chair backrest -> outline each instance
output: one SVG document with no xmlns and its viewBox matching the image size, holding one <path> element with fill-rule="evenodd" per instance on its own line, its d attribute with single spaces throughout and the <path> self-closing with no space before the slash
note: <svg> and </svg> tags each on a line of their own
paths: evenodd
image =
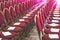
<svg viewBox="0 0 60 40">
<path fill-rule="evenodd" d="M 23 5 L 23 9 L 26 10 L 26 7 L 25 2 L 21 5 Z"/>
<path fill-rule="evenodd" d="M 6 8 L 4 8 L 3 13 L 4 11 L 4 15 L 7 21 L 7 22 L 11 20 L 12 18 L 12 17 L 8 9 Z"/>
<path fill-rule="evenodd" d="M 17 16 L 15 11 L 13 7 L 11 6 L 10 5 L 9 10 L 12 16 L 12 18 L 15 18 Z"/>
<path fill-rule="evenodd" d="M 26 10 L 28 8 L 28 4 L 27 1 L 25 7 L 26 5 Z"/>
<path fill-rule="evenodd" d="M 16 0 L 12 0 L 14 6 L 15 3 L 16 5 Z"/>
<path fill-rule="evenodd" d="M 42 26 L 39 18 L 37 14 L 36 16 L 36 23 L 38 28 L 41 33 L 42 31 Z"/>
<path fill-rule="evenodd" d="M 19 3 L 18 6 L 21 13 L 23 11 L 23 7 L 22 3 Z"/>
<path fill-rule="evenodd" d="M 39 12 L 39 19 L 41 22 L 42 28 L 44 25 L 44 20 L 42 16 L 43 16 L 41 12 L 41 15 Z"/>
<path fill-rule="evenodd" d="M 0 28 L 4 23 L 5 25 L 6 21 L 2 11 L 0 11 Z"/>
<path fill-rule="evenodd" d="M 3 12 L 3 10 L 5 7 L 4 3 L 2 1 L 0 4 L 0 8 Z"/>
<path fill-rule="evenodd" d="M 9 6 L 13 6 L 13 1 L 9 1 Z"/>
<path fill-rule="evenodd" d="M 17 5 L 14 6 L 17 16 L 18 15 L 20 15 L 20 11 Z"/>
<path fill-rule="evenodd" d="M 18 0 L 11 0 L 13 1 L 13 5 L 17 4 L 16 5 L 19 3 Z"/>
<path fill-rule="evenodd" d="M 9 8 L 9 5 L 7 1 L 4 1 L 5 8 Z"/>
<path fill-rule="evenodd" d="M 28 1 L 28 7 L 30 7 L 30 1 Z"/>
</svg>

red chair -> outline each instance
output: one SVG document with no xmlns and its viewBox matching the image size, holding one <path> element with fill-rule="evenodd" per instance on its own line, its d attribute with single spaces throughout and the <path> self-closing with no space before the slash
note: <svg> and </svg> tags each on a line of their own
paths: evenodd
<svg viewBox="0 0 60 40">
<path fill-rule="evenodd" d="M 13 7 L 11 6 L 9 9 L 11 14 L 15 22 L 10 23 L 9 26 L 15 26 L 20 27 L 21 25 L 21 27 L 25 26 L 25 23 L 17 22 L 15 20 L 17 17 L 17 16 Z"/>
<path fill-rule="evenodd" d="M 14 22 L 9 25 L 11 26 L 15 26 L 20 27 L 21 25 L 21 27 L 25 26 L 25 22 L 29 22 L 30 21 L 28 20 L 33 18 L 30 16 L 24 16 Z"/>
<path fill-rule="evenodd" d="M 36 16 L 36 23 L 39 30 L 40 31 L 42 32 L 42 26 L 38 16 Z"/>
<path fill-rule="evenodd" d="M 12 18 L 10 13 L 8 9 L 6 8 L 5 7 L 4 12 L 5 16 L 7 21 L 11 20 Z M 8 30 L 10 31 L 18 31 L 22 28 L 18 27 L 14 27 L 16 28 L 13 30 Z M 5 32 L 6 30 L 7 32 L 9 27 L 4 28 Z M 16 29 L 17 30 L 15 30 L 15 29 Z"/>
<path fill-rule="evenodd" d="M 31 13 L 28 13 L 26 14 L 19 19 L 15 21 L 19 21 L 20 19 L 21 22 L 29 22 L 29 20 L 33 18 L 34 14 L 35 13 L 29 14 Z M 23 20 L 24 20 L 25 21 L 23 21 Z"/>
<path fill-rule="evenodd" d="M 35 13 L 29 14 L 31 13 L 28 13 L 24 15 L 23 16 L 16 20 L 14 21 L 17 22 L 29 22 L 29 20 L 33 18 L 34 15 L 31 15 Z"/>
<path fill-rule="evenodd" d="M 43 28 L 40 20 L 38 16 L 36 14 L 36 19 L 35 17 L 36 22 L 39 35 L 39 38 L 42 39 L 42 28 Z"/>
<path fill-rule="evenodd" d="M 5 18 L 2 11 L 0 11 L 0 27 L 4 27 L 4 25 L 6 22 Z"/>
<path fill-rule="evenodd" d="M 13 7 L 11 6 L 10 5 L 9 10 L 13 19 L 16 19 L 17 15 Z"/>
<path fill-rule="evenodd" d="M 3 13 L 4 11 L 4 15 L 5 17 L 7 22 L 12 21 L 12 17 L 8 9 L 6 8 L 4 8 Z"/>
</svg>

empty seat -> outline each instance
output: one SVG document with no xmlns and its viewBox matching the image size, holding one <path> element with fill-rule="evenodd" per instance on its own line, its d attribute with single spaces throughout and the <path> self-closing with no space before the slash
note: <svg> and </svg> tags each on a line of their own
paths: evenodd
<svg viewBox="0 0 60 40">
<path fill-rule="evenodd" d="M 0 38 L 9 39 L 14 37 L 16 33 L 7 31 L 3 31 L 1 32 L 0 33 Z"/>
<path fill-rule="evenodd" d="M 28 21 L 32 19 L 34 15 L 31 15 L 35 13 L 34 12 L 30 13 L 28 13 L 24 15 L 15 21 L 16 22 L 30 22 Z"/>
<path fill-rule="evenodd" d="M 47 34 L 43 36 L 42 40 L 60 40 L 60 35 L 58 34 Z"/>
<path fill-rule="evenodd" d="M 55 23 L 60 24 L 60 21 L 58 20 L 48 20 L 47 24 L 48 22 L 48 24 L 53 23 Z"/>
<path fill-rule="evenodd" d="M 6 25 L 4 25 L 6 22 L 5 18 L 2 11 L 0 11 L 0 27 L 2 27 L 2 28 Z"/>
<path fill-rule="evenodd" d="M 59 24 L 53 23 L 49 23 L 51 24 L 46 24 L 46 28 L 60 28 Z"/>
<path fill-rule="evenodd" d="M 23 23 L 18 21 L 17 21 L 10 23 L 9 26 L 13 26 L 20 27 L 24 27 L 26 23 L 24 21 Z"/>
<path fill-rule="evenodd" d="M 26 23 L 30 21 L 27 19 L 21 18 L 16 20 L 14 21 L 16 22 L 25 22 Z"/>
<path fill-rule="evenodd" d="M 58 28 L 48 28 L 50 29 L 46 29 L 43 31 L 47 34 L 60 34 L 60 29 Z"/>
<path fill-rule="evenodd" d="M 22 28 L 21 27 L 9 26 L 7 28 L 6 26 L 3 30 L 5 31 L 16 32 L 16 33 L 22 30 Z"/>
</svg>

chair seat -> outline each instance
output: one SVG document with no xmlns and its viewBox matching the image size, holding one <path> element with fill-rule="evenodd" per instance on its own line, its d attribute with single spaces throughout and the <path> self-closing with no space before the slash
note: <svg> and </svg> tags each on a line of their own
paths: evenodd
<svg viewBox="0 0 60 40">
<path fill-rule="evenodd" d="M 53 23 L 55 23 L 60 24 L 60 21 L 58 20 L 48 20 L 47 24 L 48 22 L 48 24 Z"/>
<path fill-rule="evenodd" d="M 47 34 L 60 34 L 60 29 L 58 28 L 48 28 L 50 29 L 46 29 L 43 31 Z"/>
<path fill-rule="evenodd" d="M 33 16 L 36 14 L 34 13 L 32 14 L 30 15 Z"/>
<path fill-rule="evenodd" d="M 13 22 L 8 25 L 11 26 L 21 27 L 25 26 L 25 23 L 17 22 Z"/>
<path fill-rule="evenodd" d="M 60 17 L 51 17 L 47 20 L 60 20 Z"/>
<path fill-rule="evenodd" d="M 46 24 L 46 28 L 60 28 L 60 24 L 52 23 L 50 24 Z"/>
<path fill-rule="evenodd" d="M 54 16 L 59 17 L 60 15 L 59 13 L 55 14 L 54 13 L 49 16 Z"/>
<path fill-rule="evenodd" d="M 19 19 L 14 22 L 29 22 L 29 20 L 27 19 Z"/>
<path fill-rule="evenodd" d="M 9 39 L 14 37 L 16 33 L 7 31 L 3 31 L 5 32 L 0 32 L 0 38 Z"/>
<path fill-rule="evenodd" d="M 49 17 L 48 21 L 55 20 L 56 20 L 60 21 L 60 19 L 50 19 Z"/>
<path fill-rule="evenodd" d="M 20 17 L 23 19 L 32 19 L 32 17 L 28 16 L 30 17 L 26 16 Z"/>
<path fill-rule="evenodd" d="M 49 34 L 45 34 L 42 39 L 43 40 L 60 40 L 60 35 L 56 34 L 50 34 L 52 35 Z"/>
<path fill-rule="evenodd" d="M 8 26 L 10 27 L 6 27 L 2 30 L 7 31 L 13 32 L 17 32 L 21 31 L 21 28 L 20 27 Z"/>
<path fill-rule="evenodd" d="M 53 14 L 60 15 L 60 13 L 55 13 Z"/>
<path fill-rule="evenodd" d="M 27 14 L 24 16 L 28 16 L 33 17 L 35 15 L 33 14 Z"/>
<path fill-rule="evenodd" d="M 5 38 L 4 38 L 0 38 L 0 40 L 10 40 Z"/>
</svg>

